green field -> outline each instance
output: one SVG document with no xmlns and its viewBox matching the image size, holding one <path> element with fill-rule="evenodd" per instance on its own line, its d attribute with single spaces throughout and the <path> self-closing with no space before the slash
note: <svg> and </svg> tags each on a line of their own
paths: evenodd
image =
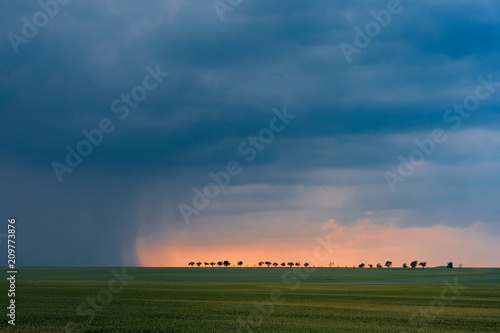
<svg viewBox="0 0 500 333">
<path fill-rule="evenodd" d="M 500 269 L 446 269 L 428 268 L 424 270 L 336 268 L 300 269 L 276 268 L 126 268 L 124 283 L 117 281 L 116 276 L 121 276 L 122 268 L 49 268 L 21 267 L 18 271 L 16 287 L 16 324 L 15 329 L 4 320 L 0 327 L 1 332 L 63 332 L 71 321 L 82 332 L 402 332 L 500 332 Z M 0 287 L 8 290 L 7 282 L 1 282 Z"/>
</svg>

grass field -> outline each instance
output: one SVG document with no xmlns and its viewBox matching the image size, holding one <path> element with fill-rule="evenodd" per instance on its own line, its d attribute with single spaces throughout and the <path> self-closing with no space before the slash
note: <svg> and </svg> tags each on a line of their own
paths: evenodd
<svg viewBox="0 0 500 333">
<path fill-rule="evenodd" d="M 203 267 L 171 268 L 146 268 L 130 267 L 126 269 L 126 273 L 135 276 L 134 281 L 153 282 L 226 282 L 235 283 L 270 282 L 279 283 L 283 282 L 283 273 L 289 271 L 293 272 L 288 276 L 297 276 L 302 272 L 308 277 L 301 277 L 301 282 L 312 283 L 341 283 L 398 284 L 442 284 L 445 278 L 452 279 L 459 278 L 461 284 L 500 285 L 500 268 L 467 268 L 450 270 L 445 268 L 408 269 L 396 268 L 386 269 L 366 268 L 362 269 L 356 268 L 300 268 L 261 268 L 233 267 L 225 268 L 221 267 L 207 268 Z M 26 281 L 108 281 L 112 276 L 110 267 L 23 267 L 19 272 L 17 278 Z"/>
<path fill-rule="evenodd" d="M 26 267 L 18 269 L 18 280 L 16 286 L 16 328 L 3 321 L 0 327 L 1 332 L 64 332 L 69 322 L 82 332 L 360 332 L 500 332 L 500 269 L 456 269 L 452 270 L 428 268 L 424 270 L 332 268 L 307 269 L 267 268 L 127 268 L 123 277 L 121 268 L 39 268 Z M 7 282 L 1 282 L 0 287 L 8 290 Z"/>
</svg>

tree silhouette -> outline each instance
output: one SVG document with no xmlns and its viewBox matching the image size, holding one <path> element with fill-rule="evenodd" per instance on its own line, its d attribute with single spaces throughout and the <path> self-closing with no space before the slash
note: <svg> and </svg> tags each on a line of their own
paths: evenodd
<svg viewBox="0 0 500 333">
<path fill-rule="evenodd" d="M 281 264 L 282 267 L 285 267 L 286 265 L 285 261 L 284 263 L 283 261 Z"/>
<path fill-rule="evenodd" d="M 274 267 L 277 267 L 279 264 L 275 262 L 272 264 Z"/>
<path fill-rule="evenodd" d="M 222 261 L 218 261 L 217 264 L 218 266 L 222 266 L 223 264 L 223 262 Z"/>
<path fill-rule="evenodd" d="M 370 266 L 368 267 L 373 268 L 373 265 L 371 264 L 368 265 Z"/>
<path fill-rule="evenodd" d="M 298 262 L 294 264 L 297 266 L 300 266 L 300 262 Z"/>
<path fill-rule="evenodd" d="M 294 266 L 294 263 L 293 262 L 289 262 L 286 264 L 290 266 L 290 267 Z"/>
<path fill-rule="evenodd" d="M 211 262 L 210 264 L 212 267 L 217 264 L 215 262 Z"/>
<path fill-rule="evenodd" d="M 208 262 L 204 262 L 204 265 L 205 267 L 209 265 L 209 263 Z"/>
<path fill-rule="evenodd" d="M 193 268 L 195 264 L 195 263 L 196 262 L 191 261 L 188 265 L 192 266 Z"/>
<path fill-rule="evenodd" d="M 448 262 L 447 267 L 447 268 L 452 269 L 453 267 L 453 262 Z"/>
<path fill-rule="evenodd" d="M 244 262 L 240 261 L 236 264 L 241 267 L 243 264 L 243 263 Z"/>
<path fill-rule="evenodd" d="M 304 265 L 304 267 L 308 267 L 309 265 L 309 263 L 305 262 Z"/>
<path fill-rule="evenodd" d="M 419 265 L 422 266 L 423 269 L 425 269 L 425 266 L 428 264 L 425 262 L 420 262 Z"/>
<path fill-rule="evenodd" d="M 364 265 L 366 264 L 362 263 L 358 265 L 359 268 L 363 268 L 366 266 Z"/>
<path fill-rule="evenodd" d="M 405 262 L 402 267 L 403 267 L 405 270 L 408 266 Z"/>
<path fill-rule="evenodd" d="M 385 266 L 388 268 L 392 267 L 392 261 L 386 261 Z"/>
<path fill-rule="evenodd" d="M 415 269 L 418 264 L 418 261 L 412 261 L 410 265 L 412 268 L 413 269 Z"/>
<path fill-rule="evenodd" d="M 199 268 L 202 264 L 201 262 L 197 262 L 196 264 Z"/>
<path fill-rule="evenodd" d="M 259 267 L 263 267 L 261 266 L 265 263 L 261 261 L 261 262 L 258 263 Z"/>
<path fill-rule="evenodd" d="M 380 263 L 377 263 L 377 268 L 380 268 L 378 269 L 382 268 L 382 265 Z"/>
<path fill-rule="evenodd" d="M 230 264 L 227 260 L 223 262 L 223 264 L 226 268 L 227 267 L 231 265 L 231 262 Z"/>
<path fill-rule="evenodd" d="M 330 262 L 329 264 L 330 268 L 334 265 L 334 262 Z"/>
</svg>

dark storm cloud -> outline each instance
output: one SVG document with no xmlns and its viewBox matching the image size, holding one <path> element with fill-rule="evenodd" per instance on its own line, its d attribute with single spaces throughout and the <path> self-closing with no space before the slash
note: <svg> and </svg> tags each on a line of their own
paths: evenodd
<svg viewBox="0 0 500 333">
<path fill-rule="evenodd" d="M 387 8 L 388 1 L 356 2 L 301 1 L 243 2 L 220 21 L 211 2 L 179 1 L 137 3 L 132 1 L 72 1 L 59 7 L 59 12 L 15 53 L 6 35 L 11 32 L 21 35 L 23 15 L 30 19 L 40 8 L 37 3 L 7 3 L 1 12 L 0 77 L 0 121 L 4 124 L 0 136 L 2 181 L 13 193 L 4 197 L 5 209 L 17 212 L 30 228 L 25 237 L 39 249 L 49 228 L 57 239 L 46 251 L 26 253 L 26 264 L 90 264 L 121 263 L 118 247 L 133 241 L 140 218 L 136 215 L 144 192 L 171 200 L 148 200 L 151 211 L 143 223 L 176 225 L 182 220 L 176 209 L 178 201 L 190 201 L 191 189 L 206 184 L 208 171 L 218 170 L 231 159 L 243 160 L 237 151 L 238 144 L 268 125 L 272 109 L 286 107 L 298 117 L 248 166 L 232 185 L 265 184 L 318 186 L 322 182 L 359 189 L 352 201 L 363 210 L 408 210 L 407 216 L 419 216 L 428 223 L 456 218 L 466 223 L 475 218 L 492 222 L 497 211 L 487 208 L 495 189 L 487 186 L 482 193 L 483 180 L 466 184 L 456 196 L 446 195 L 452 178 L 445 172 L 438 178 L 417 175 L 408 181 L 396 199 L 387 189 L 382 173 L 397 166 L 397 155 L 411 152 L 414 139 L 424 137 L 437 127 L 443 127 L 443 111 L 473 93 L 479 75 L 492 74 L 495 81 L 500 81 L 497 67 L 500 7 L 495 1 L 463 2 L 400 1 L 404 9 L 348 64 L 338 45 L 353 42 L 356 27 L 362 28 L 373 18 L 370 12 Z M 53 161 L 64 163 L 67 145 L 74 147 L 83 139 L 82 130 L 95 128 L 104 117 L 110 117 L 117 130 L 104 136 L 102 142 L 60 185 L 51 167 Z M 170 73 L 123 122 L 111 109 L 111 103 L 141 83 L 149 65 Z M 282 189 L 275 193 L 242 195 L 240 202 L 255 202 L 255 206 L 229 203 L 218 208 L 216 214 L 258 211 L 285 203 L 272 198 L 287 192 Z M 499 92 L 481 104 L 480 110 L 461 128 L 497 129 Z M 483 163 L 472 153 L 457 156 L 452 150 L 428 158 L 437 165 L 466 160 L 472 167 L 460 169 L 455 177 L 468 178 L 475 163 Z M 363 171 L 364 186 L 357 177 L 333 180 L 313 178 L 310 173 L 322 168 Z M 447 218 L 435 204 L 457 204 L 468 201 L 473 192 L 480 196 L 468 205 L 463 205 Z M 427 193 L 425 187 L 429 182 L 442 188 L 443 193 Z M 473 205 L 482 199 L 484 213 L 474 216 Z M 339 213 L 348 221 L 354 208 Z M 125 236 L 119 242 L 113 238 L 115 232 Z M 263 209 L 259 197 L 271 202 Z M 488 149 L 496 150 L 497 143 L 488 142 Z M 410 188 L 415 190 L 420 200 L 414 200 Z M 93 248 L 85 255 L 80 251 L 87 247 Z M 487 160 L 497 162 L 497 154 Z M 65 250 L 53 255 L 57 247 Z"/>
<path fill-rule="evenodd" d="M 228 26 L 212 19 L 212 6 L 183 3 L 174 20 L 159 17 L 154 28 L 145 24 L 144 20 L 154 20 L 150 12 L 161 8 L 160 3 L 152 4 L 136 13 L 137 6 L 131 5 L 116 12 L 102 4 L 84 5 L 77 3 L 68 7 L 69 17 L 56 17 L 31 43 L 22 46 L 33 56 L 28 65 L 14 57 L 7 70 L 20 69 L 29 72 L 19 84 L 18 99 L 10 99 L 10 107 L 24 110 L 11 117 L 28 127 L 31 122 L 43 127 L 37 138 L 51 129 L 62 133 L 43 140 L 53 157 L 59 151 L 59 142 L 78 142 L 79 129 L 95 125 L 99 118 L 110 114 L 109 104 L 140 81 L 144 66 L 159 64 L 173 76 L 144 101 L 130 122 L 139 123 L 139 133 L 129 128 L 132 124 L 120 124 L 121 135 L 129 142 L 140 135 L 137 144 L 144 152 L 138 159 L 150 164 L 153 151 L 165 155 L 161 162 L 171 164 L 172 156 L 179 156 L 177 167 L 183 164 L 182 153 L 199 145 L 214 145 L 227 138 L 244 138 L 260 128 L 266 120 L 263 113 L 280 104 L 291 104 L 301 115 L 301 127 L 292 134 L 299 137 L 334 135 L 340 133 L 402 131 L 430 127 L 441 121 L 439 112 L 458 97 L 454 83 L 463 80 L 474 80 L 476 76 L 494 68 L 475 69 L 476 62 L 457 61 L 454 65 L 444 60 L 427 61 L 429 39 L 438 35 L 457 49 L 463 48 L 476 55 L 492 53 L 488 42 L 484 51 L 481 43 L 472 49 L 455 35 L 446 37 L 439 31 L 427 31 L 412 39 L 397 33 L 405 21 L 405 33 L 410 27 L 418 29 L 422 16 L 433 17 L 442 21 L 446 18 L 429 11 L 424 14 L 417 3 L 407 8 L 386 28 L 389 36 L 381 34 L 379 46 L 375 42 L 359 55 L 360 62 L 347 66 L 338 55 L 339 36 L 349 36 L 350 26 L 342 26 L 342 8 L 329 8 L 322 3 L 265 6 L 258 11 L 250 5 L 248 17 L 243 12 L 244 6 L 234 13 L 235 25 Z M 482 26 L 482 35 L 494 37 L 497 29 L 489 23 Z M 361 26 L 370 18 L 368 7 L 355 24 Z M 411 48 L 405 52 L 397 50 L 400 43 Z M 124 149 L 120 159 L 128 159 L 128 150 Z M 403 60 L 410 52 L 419 55 Z M 437 22 L 438 29 L 450 22 Z M 200 24 L 190 24 L 194 18 L 199 20 Z M 469 23 L 477 30 L 479 22 Z M 395 62 L 390 61 L 386 54 L 393 55 Z M 330 59 L 325 58 L 325 51 L 330 51 Z M 119 162 L 114 156 L 108 163 Z M 53 48 L 42 45 L 46 40 Z M 423 16 L 412 15 L 414 10 Z M 109 147 L 116 152 L 120 147 Z M 467 29 L 465 22 L 460 29 Z"/>
</svg>

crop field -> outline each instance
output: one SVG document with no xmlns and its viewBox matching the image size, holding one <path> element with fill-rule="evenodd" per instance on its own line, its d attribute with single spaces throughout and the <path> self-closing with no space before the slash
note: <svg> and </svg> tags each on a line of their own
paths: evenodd
<svg viewBox="0 0 500 333">
<path fill-rule="evenodd" d="M 20 267 L 16 284 L 16 328 L 3 321 L 0 327 L 1 332 L 410 332 L 500 332 L 500 269 L 465 268 L 452 270 L 432 268 L 414 270 L 408 269 L 308 268 L 125 268 L 100 267 L 96 268 L 68 267 L 46 268 Z M 0 287 L 8 291 L 7 282 L 1 282 Z"/>
</svg>

